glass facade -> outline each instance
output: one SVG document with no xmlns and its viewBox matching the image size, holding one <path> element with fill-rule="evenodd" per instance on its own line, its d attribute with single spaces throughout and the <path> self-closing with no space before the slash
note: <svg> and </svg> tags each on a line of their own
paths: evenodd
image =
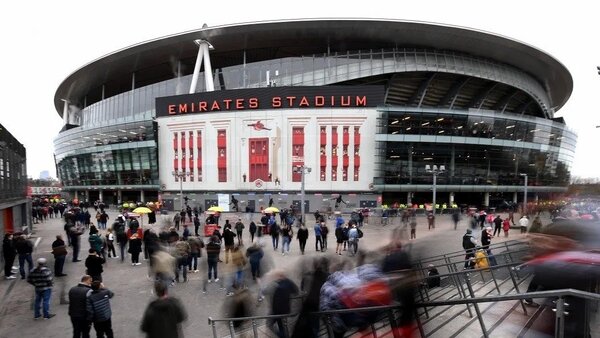
<svg viewBox="0 0 600 338">
<path fill-rule="evenodd" d="M 108 186 L 124 187 L 143 186 L 154 188 L 158 188 L 158 169 L 156 131 L 150 118 L 144 120 L 150 114 L 141 114 L 131 119 L 117 119 L 101 121 L 94 127 L 89 125 L 62 132 L 55 140 L 56 159 L 58 175 L 65 187 Z"/>
<path fill-rule="evenodd" d="M 402 111 L 385 111 L 379 122 L 377 138 L 380 170 L 376 175 L 375 182 L 380 185 L 393 184 L 430 184 L 432 175 L 425 172 L 425 165 L 445 165 L 446 172 L 438 176 L 438 185 L 485 185 L 518 186 L 522 185 L 520 174 L 527 173 L 530 186 L 552 186 L 565 187 L 568 183 L 575 147 L 576 135 L 563 124 L 545 119 L 493 112 L 433 110 L 413 110 Z"/>
<path fill-rule="evenodd" d="M 26 148 L 20 143 L 0 124 L 0 201 L 15 198 L 25 198 L 27 191 L 26 158 Z"/>
</svg>

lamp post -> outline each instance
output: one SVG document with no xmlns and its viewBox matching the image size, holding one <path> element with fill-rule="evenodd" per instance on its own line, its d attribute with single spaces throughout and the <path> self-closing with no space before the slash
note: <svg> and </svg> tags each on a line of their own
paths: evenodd
<svg viewBox="0 0 600 338">
<path fill-rule="evenodd" d="M 312 169 L 303 165 L 298 165 L 292 170 L 296 173 L 302 174 L 301 175 L 301 220 L 302 224 L 305 224 L 305 175 L 311 172 L 313 170 Z"/>
<path fill-rule="evenodd" d="M 527 215 L 527 196 L 528 180 L 528 176 L 526 173 L 522 173 L 519 175 L 524 177 L 524 190 L 523 209 L 523 214 L 526 215 Z"/>
<path fill-rule="evenodd" d="M 435 215 L 436 207 L 436 193 L 437 175 L 445 172 L 445 167 L 444 165 L 440 165 L 439 167 L 436 165 L 431 166 L 426 164 L 425 169 L 427 173 L 431 173 L 433 176 L 433 203 L 432 207 L 433 215 Z"/>
<path fill-rule="evenodd" d="M 174 177 L 179 179 L 180 185 L 180 210 L 183 210 L 184 203 L 183 200 L 183 192 L 182 188 L 183 178 L 188 177 L 186 176 L 191 176 L 191 172 L 185 171 L 173 171 L 172 174 Z"/>
</svg>

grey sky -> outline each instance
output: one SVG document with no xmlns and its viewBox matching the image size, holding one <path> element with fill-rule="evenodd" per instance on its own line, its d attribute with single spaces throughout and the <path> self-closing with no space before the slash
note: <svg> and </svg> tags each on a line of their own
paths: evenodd
<svg viewBox="0 0 600 338">
<path fill-rule="evenodd" d="M 600 138 L 598 98 L 600 94 L 600 78 L 595 69 L 600 63 L 598 9 L 594 2 L 536 1 L 516 1 L 510 0 L 490 2 L 478 1 L 378 1 L 244 1 L 123 1 L 107 0 L 99 2 L 60 1 L 38 3 L 11 1 L 4 5 L 0 14 L 3 46 L 0 56 L 2 67 L 2 81 L 0 122 L 27 148 L 28 164 L 28 175 L 37 178 L 41 170 L 50 170 L 51 176 L 56 177 L 53 159 L 53 140 L 61 127 L 61 120 L 53 107 L 53 96 L 60 82 L 78 68 L 104 55 L 140 42 L 199 28 L 206 22 L 209 26 L 255 21 L 300 18 L 381 18 L 424 21 L 461 26 L 502 35 L 534 46 L 554 56 L 568 68 L 574 79 L 574 90 L 568 102 L 558 113 L 579 136 L 575 161 L 572 168 L 573 175 L 588 177 L 600 177 L 597 156 Z"/>
</svg>

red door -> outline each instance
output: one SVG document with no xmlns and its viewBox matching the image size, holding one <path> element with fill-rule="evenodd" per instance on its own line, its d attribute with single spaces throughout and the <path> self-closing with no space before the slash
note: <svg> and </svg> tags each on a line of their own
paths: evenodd
<svg viewBox="0 0 600 338">
<path fill-rule="evenodd" d="M 13 208 L 11 207 L 7 207 L 9 208 L 4 209 L 4 232 L 6 233 L 10 233 L 14 232 L 13 219 Z"/>
<path fill-rule="evenodd" d="M 271 181 L 269 174 L 269 138 L 250 138 L 249 141 L 249 181 L 251 182 L 260 179 L 264 181 Z"/>
</svg>

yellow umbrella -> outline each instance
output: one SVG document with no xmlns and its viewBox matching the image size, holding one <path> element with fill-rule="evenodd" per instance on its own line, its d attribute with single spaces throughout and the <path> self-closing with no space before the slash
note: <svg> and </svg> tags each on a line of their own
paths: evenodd
<svg viewBox="0 0 600 338">
<path fill-rule="evenodd" d="M 274 207 L 269 207 L 263 210 L 265 211 L 263 212 L 268 213 L 278 213 L 281 211 L 278 208 Z"/>
<path fill-rule="evenodd" d="M 222 212 L 225 210 L 222 207 L 218 206 L 210 206 L 212 207 L 208 208 L 208 211 L 218 212 Z"/>
<path fill-rule="evenodd" d="M 133 210 L 134 213 L 143 214 L 147 214 L 152 212 L 152 210 L 146 207 L 139 207 Z"/>
</svg>

